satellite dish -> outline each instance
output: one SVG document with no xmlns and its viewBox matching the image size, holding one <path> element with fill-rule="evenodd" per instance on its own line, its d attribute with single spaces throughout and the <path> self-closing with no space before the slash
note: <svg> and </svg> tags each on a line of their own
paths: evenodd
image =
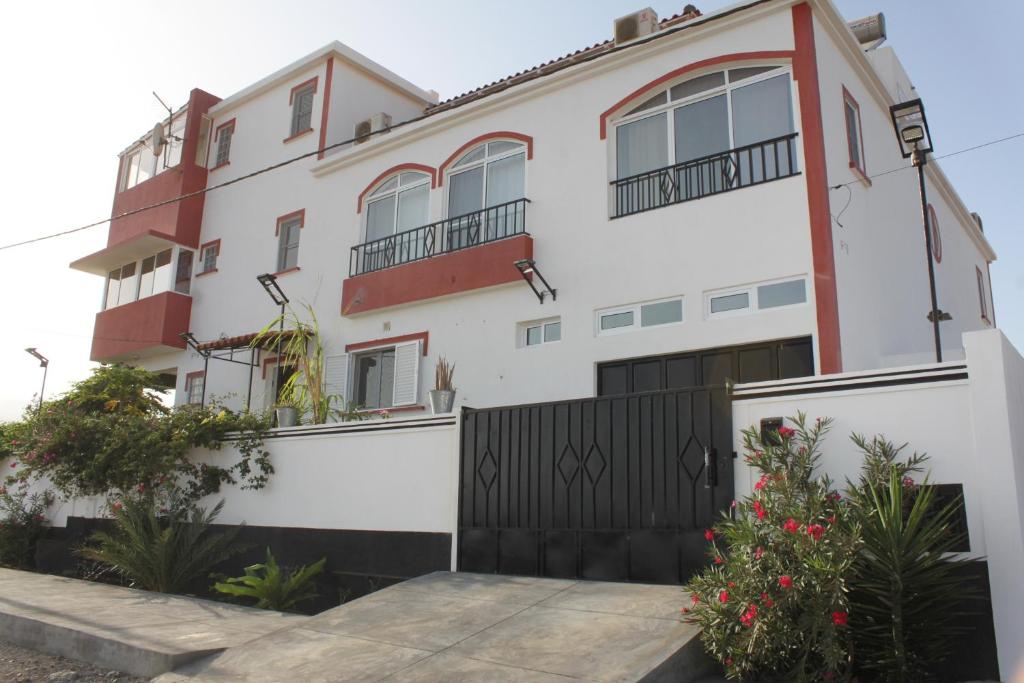
<svg viewBox="0 0 1024 683">
<path fill-rule="evenodd" d="M 163 124 L 158 122 L 154 127 L 151 134 L 150 143 L 151 152 L 156 156 L 160 155 L 162 148 L 167 142 L 164 132 Z"/>
</svg>

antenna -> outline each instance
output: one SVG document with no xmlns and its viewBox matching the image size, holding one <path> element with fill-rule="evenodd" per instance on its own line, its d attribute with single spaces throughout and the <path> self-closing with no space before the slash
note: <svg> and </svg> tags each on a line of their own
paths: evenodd
<svg viewBox="0 0 1024 683">
<path fill-rule="evenodd" d="M 158 155 L 163 151 L 164 156 L 163 165 L 166 169 L 168 159 L 167 154 L 169 150 L 168 142 L 172 139 L 181 140 L 170 133 L 172 127 L 174 114 L 172 108 L 165 103 L 155 91 L 151 91 L 153 95 L 168 113 L 167 135 L 164 134 L 164 128 L 162 122 L 158 122 L 154 127 L 152 132 L 150 144 L 154 156 Z"/>
</svg>

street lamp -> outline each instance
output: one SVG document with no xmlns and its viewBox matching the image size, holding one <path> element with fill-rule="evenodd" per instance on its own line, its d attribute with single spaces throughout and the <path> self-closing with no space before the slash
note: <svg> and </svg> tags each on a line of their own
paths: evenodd
<svg viewBox="0 0 1024 683">
<path fill-rule="evenodd" d="M 40 365 L 44 370 L 37 411 L 41 409 L 45 387 L 48 368 L 49 360 L 39 353 L 35 347 L 30 347 L 25 349 L 27 353 L 28 353 L 40 361 Z"/>
<path fill-rule="evenodd" d="M 547 281 L 541 273 L 533 259 L 521 259 L 514 262 L 514 265 L 519 272 L 521 276 L 531 288 L 542 305 L 546 295 L 550 293 L 552 300 L 557 300 L 557 290 L 551 288 Z M 531 275 L 536 275 L 543 285 L 544 290 L 538 290 L 532 280 Z"/>
<path fill-rule="evenodd" d="M 911 101 L 897 104 L 890 107 L 890 112 L 900 149 L 903 158 L 910 158 L 913 166 L 918 169 L 919 190 L 927 256 L 931 309 L 927 316 L 933 327 L 936 362 L 942 362 L 941 340 L 939 322 L 952 320 L 952 316 L 938 308 L 935 279 L 932 234 L 927 208 L 927 198 L 924 171 L 928 154 L 934 150 L 922 101 L 917 99 Z"/>
<path fill-rule="evenodd" d="M 277 347 L 277 366 L 274 375 L 272 399 L 276 402 L 278 398 L 278 385 L 281 367 L 281 348 L 283 337 L 285 315 L 286 307 L 289 302 L 288 298 L 278 284 L 276 275 L 265 273 L 257 276 L 257 280 L 263 287 L 274 303 L 280 307 L 280 323 Z"/>
</svg>

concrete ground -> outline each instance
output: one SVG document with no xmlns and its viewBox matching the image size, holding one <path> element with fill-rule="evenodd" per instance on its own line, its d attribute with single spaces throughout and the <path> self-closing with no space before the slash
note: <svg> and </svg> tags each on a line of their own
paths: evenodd
<svg viewBox="0 0 1024 683">
<path fill-rule="evenodd" d="M 685 683 L 702 679 L 715 669 L 702 653 L 696 627 L 679 621 L 680 609 L 688 599 L 678 587 L 439 572 L 398 584 L 160 677 L 159 683 L 206 681 L 496 681 L 549 683 L 572 681 L 669 681 Z"/>
<path fill-rule="evenodd" d="M 193 660 L 251 640 L 307 618 L 184 597 L 152 593 L 90 582 L 0 568 L 0 633 L 5 640 L 33 650 L 62 656 L 145 677 L 155 676 Z"/>
</svg>

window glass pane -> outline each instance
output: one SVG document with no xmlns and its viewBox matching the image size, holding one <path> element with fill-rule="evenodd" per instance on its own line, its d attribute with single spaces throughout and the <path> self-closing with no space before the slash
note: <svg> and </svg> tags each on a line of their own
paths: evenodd
<svg viewBox="0 0 1024 683">
<path fill-rule="evenodd" d="M 395 177 L 393 177 L 381 184 L 370 196 L 372 197 L 382 195 L 392 191 L 397 188 L 399 180 Z"/>
<path fill-rule="evenodd" d="M 382 408 L 391 407 L 393 403 L 395 360 L 395 353 L 394 349 L 390 349 L 381 352 L 381 375 L 380 398 L 378 407 Z"/>
<path fill-rule="evenodd" d="M 396 196 L 392 196 L 371 202 L 367 206 L 367 216 L 366 241 L 368 242 L 392 235 L 395 231 L 395 210 Z"/>
<path fill-rule="evenodd" d="M 692 160 L 725 151 L 729 149 L 728 117 L 726 96 L 724 94 L 680 107 L 674 110 L 674 120 L 676 163 Z"/>
<path fill-rule="evenodd" d="M 652 109 L 667 103 L 668 100 L 666 91 L 662 91 L 642 103 L 628 112 L 627 115 L 629 115 L 647 110 Z"/>
<path fill-rule="evenodd" d="M 231 140 L 233 133 L 233 127 L 227 127 L 220 130 L 218 134 L 218 143 L 217 154 L 215 164 L 219 166 L 228 162 L 229 158 Z"/>
<path fill-rule="evenodd" d="M 485 156 L 486 152 L 486 146 L 481 145 L 463 156 L 454 164 L 454 167 L 458 167 L 482 160 Z"/>
<path fill-rule="evenodd" d="M 544 325 L 544 342 L 550 342 L 559 341 L 561 338 L 561 322 L 552 322 Z"/>
<path fill-rule="evenodd" d="M 861 147 L 859 139 L 859 128 L 857 124 L 857 113 L 854 107 L 847 102 L 845 106 L 846 122 L 850 159 L 856 167 L 861 168 L 862 166 L 860 155 Z"/>
<path fill-rule="evenodd" d="M 735 145 L 739 147 L 782 136 L 793 132 L 792 100 L 790 94 L 790 75 L 784 74 L 769 79 L 736 89 L 732 92 L 733 122 Z"/>
<path fill-rule="evenodd" d="M 155 264 L 153 293 L 155 294 L 170 290 L 172 250 L 168 249 L 157 254 Z"/>
<path fill-rule="evenodd" d="M 716 72 L 681 83 L 673 87 L 670 92 L 670 96 L 672 100 L 682 99 L 699 93 L 708 90 L 724 85 L 725 79 L 724 72 Z"/>
<path fill-rule="evenodd" d="M 139 161 L 136 184 L 143 182 L 154 175 L 155 163 L 155 158 L 151 152 L 147 149 L 143 149 L 138 153 Z"/>
<path fill-rule="evenodd" d="M 525 155 L 521 153 L 487 164 L 487 185 L 485 206 L 490 207 L 516 200 L 524 196 L 525 189 L 524 185 Z"/>
<path fill-rule="evenodd" d="M 291 269 L 297 267 L 297 256 L 301 229 L 299 220 L 295 219 L 286 223 L 281 226 L 281 236 L 278 266 L 279 271 Z"/>
<path fill-rule="evenodd" d="M 711 313 L 719 313 L 729 311 L 745 309 L 749 307 L 749 294 L 745 292 L 736 294 L 717 297 L 712 297 L 710 301 L 710 309 Z"/>
<path fill-rule="evenodd" d="M 180 163 L 183 145 L 186 118 L 184 114 L 175 120 L 170 128 L 168 136 L 168 146 L 165 159 L 162 163 L 163 168 L 168 168 L 176 166 Z"/>
<path fill-rule="evenodd" d="M 311 127 L 311 120 L 314 92 L 312 87 L 309 87 L 294 95 L 293 114 L 291 134 L 293 135 L 305 131 Z"/>
<path fill-rule="evenodd" d="M 355 365 L 356 369 L 356 390 L 355 403 L 361 407 L 371 409 L 390 407 L 393 403 L 394 366 L 395 356 L 394 348 L 360 355 L 356 357 Z"/>
<path fill-rule="evenodd" d="M 182 249 L 179 251 L 175 279 L 175 283 L 174 290 L 183 294 L 189 294 L 192 270 L 193 254 L 191 250 Z"/>
<path fill-rule="evenodd" d="M 644 327 L 677 322 L 681 322 L 683 318 L 682 299 L 642 305 L 641 308 L 641 326 Z"/>
<path fill-rule="evenodd" d="M 617 139 L 616 148 L 617 176 L 622 178 L 668 166 L 666 113 L 661 113 L 656 115 L 617 127 L 616 132 Z"/>
<path fill-rule="evenodd" d="M 130 156 L 126 162 L 126 174 L 125 189 L 129 188 L 133 186 L 137 183 L 137 179 L 139 164 L 139 157 L 138 152 Z"/>
<path fill-rule="evenodd" d="M 449 202 L 448 216 L 453 217 L 477 211 L 483 208 L 483 187 L 484 169 L 480 167 L 455 174 L 450 177 Z"/>
<path fill-rule="evenodd" d="M 762 66 L 733 69 L 729 71 L 729 77 L 730 83 L 734 83 L 740 80 L 758 75 L 772 70 L 779 69 L 778 65 L 772 65 L 768 66 Z"/>
<path fill-rule="evenodd" d="M 149 296 L 153 293 L 154 271 L 155 256 L 151 256 L 143 260 L 139 284 L 139 291 L 138 298 L 143 298 Z"/>
<path fill-rule="evenodd" d="M 762 309 L 797 304 L 806 302 L 806 292 L 805 281 L 801 279 L 787 282 L 758 286 L 758 308 Z"/>
<path fill-rule="evenodd" d="M 217 252 L 217 246 L 209 246 L 204 249 L 202 260 L 203 262 L 203 271 L 205 272 L 214 270 L 216 268 Z"/>
<path fill-rule="evenodd" d="M 487 144 L 487 155 L 492 156 L 499 155 L 525 146 L 521 143 L 512 142 L 508 141 L 495 141 Z"/>
<path fill-rule="evenodd" d="M 120 289 L 118 301 L 119 305 L 135 301 L 137 292 L 138 283 L 138 279 L 135 262 L 122 267 Z"/>
<path fill-rule="evenodd" d="M 398 206 L 397 231 L 401 232 L 424 226 L 428 223 L 429 186 L 425 184 L 398 193 Z"/>
<path fill-rule="evenodd" d="M 108 309 L 118 305 L 119 289 L 121 271 L 119 267 L 108 274 L 106 295 L 104 309 Z"/>
<path fill-rule="evenodd" d="M 541 326 L 536 326 L 527 328 L 526 333 L 526 345 L 537 345 L 542 343 L 542 330 Z"/>
<path fill-rule="evenodd" d="M 399 183 L 403 186 L 425 181 L 430 177 L 425 174 L 413 172 L 409 172 L 407 173 L 401 173 L 399 177 Z"/>
<path fill-rule="evenodd" d="M 634 322 L 634 314 L 632 310 L 619 313 L 605 314 L 600 317 L 600 326 L 601 330 L 608 330 L 632 326 Z"/>
</svg>

